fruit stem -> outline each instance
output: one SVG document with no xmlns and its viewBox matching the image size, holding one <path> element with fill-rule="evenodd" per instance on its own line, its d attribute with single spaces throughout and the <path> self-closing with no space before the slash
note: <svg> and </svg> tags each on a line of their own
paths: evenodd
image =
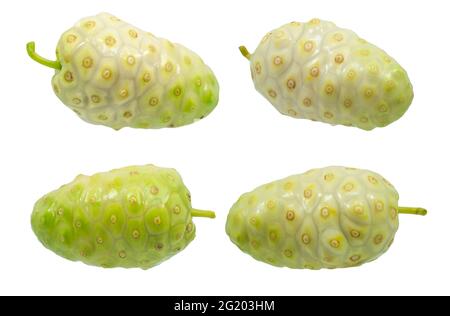
<svg viewBox="0 0 450 316">
<path fill-rule="evenodd" d="M 416 215 L 424 216 L 427 215 L 427 210 L 423 208 L 417 207 L 399 207 L 398 210 L 399 214 L 403 214 Z"/>
<path fill-rule="evenodd" d="M 212 219 L 216 218 L 216 216 L 215 212 L 207 210 L 192 209 L 191 212 L 191 216 L 194 217 L 199 217 L 212 218 Z"/>
<path fill-rule="evenodd" d="M 62 68 L 61 63 L 58 61 L 52 61 L 42 57 L 35 52 L 35 42 L 28 42 L 26 46 L 27 52 L 30 57 L 35 61 L 43 65 L 54 69 L 59 70 Z"/>
<path fill-rule="evenodd" d="M 249 60 L 251 57 L 251 55 L 245 46 L 240 46 L 239 49 L 242 55 Z"/>
</svg>

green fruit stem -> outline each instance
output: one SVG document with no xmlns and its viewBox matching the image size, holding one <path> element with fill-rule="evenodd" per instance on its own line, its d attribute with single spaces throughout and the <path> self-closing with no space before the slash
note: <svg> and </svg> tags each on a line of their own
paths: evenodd
<svg viewBox="0 0 450 316">
<path fill-rule="evenodd" d="M 427 215 L 427 210 L 423 208 L 417 207 L 399 207 L 398 210 L 399 214 L 403 214 L 416 215 L 424 216 Z"/>
<path fill-rule="evenodd" d="M 191 212 L 191 216 L 193 217 L 197 217 L 212 218 L 212 219 L 216 218 L 216 216 L 215 212 L 207 210 L 192 209 Z"/>
<path fill-rule="evenodd" d="M 251 57 L 251 55 L 245 46 L 240 46 L 239 49 L 241 53 L 245 58 L 250 59 Z"/>
<path fill-rule="evenodd" d="M 52 61 L 42 57 L 35 52 L 35 42 L 28 42 L 26 46 L 27 52 L 30 57 L 35 61 L 43 65 L 54 69 L 59 70 L 62 68 L 61 63 L 58 61 Z"/>
</svg>

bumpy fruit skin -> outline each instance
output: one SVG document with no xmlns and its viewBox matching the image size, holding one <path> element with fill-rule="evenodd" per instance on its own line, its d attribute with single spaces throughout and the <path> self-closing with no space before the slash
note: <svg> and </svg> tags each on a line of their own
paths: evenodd
<svg viewBox="0 0 450 316">
<path fill-rule="evenodd" d="M 376 259 L 389 249 L 399 225 L 398 218 L 398 194 L 394 187 L 381 176 L 371 171 L 337 167 L 328 167 L 321 169 L 317 169 L 267 184 L 241 196 L 231 209 L 227 220 L 226 231 L 230 238 L 242 251 L 263 262 L 276 266 L 303 269 L 339 268 L 354 267 Z"/>
<path fill-rule="evenodd" d="M 115 267 L 148 269 L 175 255 L 186 247 L 195 238 L 195 226 L 192 221 L 190 195 L 178 173 L 173 169 L 166 169 L 148 165 L 123 168 L 104 173 L 99 173 L 89 177 L 81 174 L 72 182 L 42 197 L 35 205 L 31 220 L 33 231 L 44 246 L 62 257 L 74 261 L 81 261 L 89 265 L 111 268 Z"/>
<path fill-rule="evenodd" d="M 352 31 L 340 28 L 330 22 L 314 19 L 307 23 L 289 23 L 267 34 L 263 39 L 250 59 L 252 76 L 256 89 L 271 102 L 276 109 L 283 114 L 298 118 L 302 118 L 324 122 L 334 125 L 338 124 L 357 127 L 366 130 L 370 130 L 376 127 L 383 127 L 399 119 L 407 110 L 413 99 L 413 89 L 406 72 L 399 64 L 384 51 L 362 39 Z"/>
<path fill-rule="evenodd" d="M 96 16 L 83 19 L 61 36 L 57 48 L 58 59 L 62 66 L 62 70 L 57 70 L 52 80 L 54 91 L 60 100 L 87 122 L 111 127 L 117 130 L 124 127 L 149 128 L 176 127 L 192 123 L 208 115 L 217 106 L 219 89 L 217 81 L 211 70 L 198 55 L 183 46 L 143 31 L 107 13 L 103 13 Z"/>
</svg>

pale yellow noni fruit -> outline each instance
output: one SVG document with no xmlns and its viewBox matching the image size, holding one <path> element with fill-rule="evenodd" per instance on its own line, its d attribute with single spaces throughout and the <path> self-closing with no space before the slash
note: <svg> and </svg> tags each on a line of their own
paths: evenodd
<svg viewBox="0 0 450 316">
<path fill-rule="evenodd" d="M 60 100 L 84 120 L 90 123 L 104 125 L 118 130 L 124 127 L 147 128 L 177 127 L 193 123 L 205 117 L 212 112 L 218 102 L 219 87 L 214 74 L 198 55 L 185 47 L 141 30 L 107 13 L 82 19 L 71 28 L 62 34 L 56 49 L 57 61 L 49 61 L 36 54 L 33 41 L 28 44 L 28 52 L 33 59 L 45 65 L 56 69 L 52 82 L 53 90 Z"/>
<path fill-rule="evenodd" d="M 307 23 L 292 22 L 270 32 L 264 37 L 254 53 L 250 54 L 244 46 L 240 47 L 241 51 L 251 62 L 251 73 L 256 88 L 280 113 L 296 118 L 302 118 L 337 125 L 353 126 L 366 130 L 370 130 L 376 127 L 383 127 L 399 119 L 407 110 L 413 99 L 413 89 L 406 72 L 394 59 L 381 49 L 361 38 L 352 31 L 338 27 L 331 22 L 314 19 Z"/>
<path fill-rule="evenodd" d="M 295 175 L 263 185 L 248 193 L 243 194 L 230 210 L 227 221 L 226 230 L 232 242 L 243 251 L 258 260 L 276 266 L 302 269 L 341 268 L 358 266 L 376 259 L 388 250 L 393 241 L 399 225 L 398 213 L 425 215 L 426 211 L 420 208 L 398 207 L 399 195 L 393 186 L 380 175 L 372 171 L 341 167 L 328 167 L 311 170 L 303 174 Z"/>
</svg>

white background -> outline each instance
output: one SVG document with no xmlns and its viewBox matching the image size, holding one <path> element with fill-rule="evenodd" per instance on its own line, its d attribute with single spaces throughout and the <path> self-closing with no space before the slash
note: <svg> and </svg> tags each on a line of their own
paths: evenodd
<svg viewBox="0 0 450 316">
<path fill-rule="evenodd" d="M 450 108 L 448 14 L 447 1 L 229 1 L 136 1 L 132 0 L 110 1 L 16 1 L 0 1 L 0 69 L 1 201 L 0 234 L 0 294 L 203 295 L 369 295 L 450 294 L 450 275 L 448 265 L 450 260 L 449 163 Z M 35 39 L 39 53 L 52 57 L 60 34 L 81 18 L 102 11 L 110 12 L 141 28 L 185 45 L 199 54 L 214 71 L 221 85 L 220 104 L 210 116 L 198 123 L 178 129 L 148 130 L 125 129 L 117 132 L 105 127 L 90 125 L 80 120 L 54 96 L 50 83 L 52 71 L 33 62 L 26 56 L 25 43 Z M 256 261 L 241 252 L 229 240 L 224 230 L 227 211 L 241 194 L 261 184 L 310 169 L 330 165 L 342 165 L 366 168 L 380 173 L 393 182 L 400 193 L 400 204 L 423 206 L 429 210 L 428 217 L 402 216 L 400 229 L 391 250 L 375 262 L 354 269 L 322 271 L 280 269 Z M 42 195 L 73 179 L 79 173 L 90 174 L 128 165 L 148 163 L 177 168 L 191 192 L 194 207 L 215 209 L 217 220 L 196 219 L 197 238 L 185 251 L 151 270 L 106 270 L 64 260 L 42 247 L 31 231 L 29 220 L 34 202 Z M 337 127 L 282 116 L 253 88 L 248 63 L 236 48 L 243 43 L 252 51 L 266 32 L 292 20 L 306 21 L 314 17 L 331 20 L 340 26 L 352 29 L 361 36 L 388 51 L 408 72 L 415 89 L 415 101 L 402 119 L 385 128 L 367 132 L 353 128 Z"/>
</svg>

